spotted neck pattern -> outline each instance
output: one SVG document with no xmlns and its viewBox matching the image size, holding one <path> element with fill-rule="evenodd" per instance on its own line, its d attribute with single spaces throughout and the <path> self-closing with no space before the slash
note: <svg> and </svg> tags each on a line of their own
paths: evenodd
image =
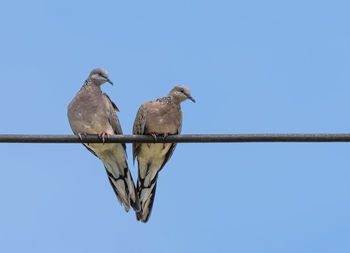
<svg viewBox="0 0 350 253">
<path fill-rule="evenodd" d="M 171 104 L 173 101 L 173 97 L 171 96 L 167 96 L 165 97 L 159 98 L 156 100 L 157 102 Z"/>
</svg>

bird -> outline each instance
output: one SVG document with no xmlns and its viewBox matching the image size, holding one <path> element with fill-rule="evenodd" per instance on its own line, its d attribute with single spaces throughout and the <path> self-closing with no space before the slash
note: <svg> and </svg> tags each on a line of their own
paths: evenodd
<svg viewBox="0 0 350 253">
<path fill-rule="evenodd" d="M 160 137 L 165 138 L 169 135 L 177 135 L 181 133 L 182 125 L 182 112 L 180 104 L 184 101 L 188 99 L 195 103 L 195 99 L 191 95 L 190 89 L 183 85 L 179 85 L 174 87 L 166 97 L 159 98 L 154 101 L 143 103 L 138 110 L 133 127 L 133 135 L 150 135 L 154 138 Z M 136 219 L 144 223 L 148 222 L 152 210 L 156 189 L 158 174 L 162 169 L 171 157 L 175 149 L 177 143 L 133 143 L 133 162 L 137 157 L 138 165 L 138 169 L 137 192 L 140 203 L 141 210 L 136 211 Z"/>
<path fill-rule="evenodd" d="M 119 202 L 123 205 L 126 212 L 130 210 L 130 205 L 136 211 L 140 210 L 140 206 L 133 179 L 128 167 L 126 149 L 125 143 L 104 143 L 107 138 L 111 135 L 118 134 L 123 134 L 117 114 L 119 110 L 115 103 L 111 100 L 109 96 L 101 91 L 101 85 L 107 82 L 113 85 L 113 82 L 109 79 L 107 70 L 100 68 L 96 68 L 91 71 L 84 84 L 68 106 L 68 119 L 72 130 L 83 142 L 83 136 L 90 134 L 96 134 L 102 139 L 103 143 L 82 143 L 88 150 L 102 161 L 106 170 L 109 181 L 116 195 Z"/>
</svg>

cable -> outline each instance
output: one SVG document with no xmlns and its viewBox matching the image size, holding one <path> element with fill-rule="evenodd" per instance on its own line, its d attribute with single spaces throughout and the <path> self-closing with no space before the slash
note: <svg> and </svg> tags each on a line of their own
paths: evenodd
<svg viewBox="0 0 350 253">
<path fill-rule="evenodd" d="M 162 143 L 223 143 L 262 142 L 350 142 L 350 134 L 187 134 L 183 135 L 173 135 L 169 136 L 164 140 L 162 136 L 159 136 L 156 141 L 151 136 L 145 135 L 111 135 L 109 139 L 106 140 L 106 143 L 155 143 L 153 142 Z M 0 143 L 102 143 L 102 140 L 96 135 L 89 135 L 80 140 L 78 136 L 74 135 L 4 135 L 0 135 Z"/>
</svg>

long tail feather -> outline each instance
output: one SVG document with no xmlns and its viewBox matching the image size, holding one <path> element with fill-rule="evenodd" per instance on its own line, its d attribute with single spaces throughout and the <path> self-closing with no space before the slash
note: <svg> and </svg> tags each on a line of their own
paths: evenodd
<svg viewBox="0 0 350 253">
<path fill-rule="evenodd" d="M 108 158 L 103 161 L 110 182 L 119 202 L 124 205 L 126 212 L 129 212 L 130 206 L 136 211 L 140 211 L 140 206 L 138 197 L 136 193 L 134 182 L 130 173 L 128 166 L 122 166 L 113 158 Z"/>
<path fill-rule="evenodd" d="M 156 192 L 157 180 L 158 174 L 156 174 L 154 178 L 147 185 L 140 177 L 138 178 L 137 189 L 138 196 L 140 201 L 141 209 L 139 212 L 136 212 L 136 219 L 141 221 L 145 223 L 147 222 L 151 214 L 153 206 L 155 194 Z"/>
</svg>

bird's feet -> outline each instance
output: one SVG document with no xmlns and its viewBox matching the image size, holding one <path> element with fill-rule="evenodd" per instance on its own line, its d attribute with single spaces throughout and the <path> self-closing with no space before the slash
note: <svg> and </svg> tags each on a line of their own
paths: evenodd
<svg viewBox="0 0 350 253">
<path fill-rule="evenodd" d="M 107 140 L 111 137 L 110 136 L 108 133 L 104 132 L 97 135 L 99 136 L 97 137 L 101 138 L 103 143 L 105 143 L 105 140 Z"/>
<path fill-rule="evenodd" d="M 85 131 L 84 133 L 78 132 L 78 134 L 77 134 L 80 140 L 82 141 L 83 140 L 82 135 L 85 137 L 87 136 L 87 134 Z"/>
<path fill-rule="evenodd" d="M 153 137 L 154 141 L 157 141 L 157 139 L 159 135 L 160 134 L 153 133 L 149 134 Z M 165 141 L 168 136 L 168 133 L 164 133 L 166 134 L 162 134 L 162 140 Z"/>
<path fill-rule="evenodd" d="M 157 135 L 158 134 L 154 133 L 149 134 L 153 137 L 154 141 L 157 141 Z"/>
</svg>

